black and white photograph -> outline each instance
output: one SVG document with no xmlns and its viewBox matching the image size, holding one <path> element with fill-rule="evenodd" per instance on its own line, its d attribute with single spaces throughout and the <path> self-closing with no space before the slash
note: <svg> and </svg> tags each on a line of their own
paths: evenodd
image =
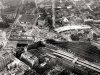
<svg viewBox="0 0 100 75">
<path fill-rule="evenodd" d="M 100 75 L 100 0 L 0 0 L 0 75 Z"/>
</svg>

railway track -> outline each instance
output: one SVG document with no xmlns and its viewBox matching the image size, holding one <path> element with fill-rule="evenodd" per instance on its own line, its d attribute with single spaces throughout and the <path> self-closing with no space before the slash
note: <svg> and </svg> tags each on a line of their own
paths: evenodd
<svg viewBox="0 0 100 75">
<path fill-rule="evenodd" d="M 83 60 L 82 58 L 78 57 L 71 53 L 69 53 L 60 49 L 55 50 L 47 47 L 46 47 L 42 49 L 49 50 L 52 55 L 59 56 L 63 58 L 72 62 L 72 64 L 77 64 L 85 67 L 97 72 L 100 73 L 100 64 L 95 63 L 97 64 L 87 61 L 88 60 Z M 51 45 L 54 47 L 57 47 L 55 46 Z M 48 46 L 48 45 L 47 44 L 47 46 Z"/>
</svg>

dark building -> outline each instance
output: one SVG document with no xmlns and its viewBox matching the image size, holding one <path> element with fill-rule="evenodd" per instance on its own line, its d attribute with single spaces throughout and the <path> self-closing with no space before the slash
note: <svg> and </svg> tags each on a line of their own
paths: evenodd
<svg viewBox="0 0 100 75">
<path fill-rule="evenodd" d="M 8 28 L 10 25 L 8 23 L 4 22 L 0 22 L 0 28 Z"/>
</svg>

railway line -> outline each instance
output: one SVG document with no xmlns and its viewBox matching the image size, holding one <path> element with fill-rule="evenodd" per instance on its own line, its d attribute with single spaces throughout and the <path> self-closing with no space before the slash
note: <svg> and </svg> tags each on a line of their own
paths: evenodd
<svg viewBox="0 0 100 75">
<path fill-rule="evenodd" d="M 72 63 L 70 64 L 76 65 L 74 64 L 79 64 L 76 66 L 80 65 L 83 66 L 84 69 L 84 67 L 90 69 L 99 73 L 100 73 L 100 64 L 98 63 L 93 63 L 83 59 L 74 55 L 75 54 L 69 53 L 61 49 L 60 48 L 55 50 L 50 48 L 48 48 L 53 46 L 53 48 L 55 48 L 57 47 L 52 45 L 51 46 L 49 44 L 45 45 L 48 46 L 42 49 L 47 50 L 47 52 L 51 52 L 49 53 L 55 56 L 58 56 L 58 59 L 60 57 L 65 59 L 66 60 L 70 61 Z"/>
</svg>

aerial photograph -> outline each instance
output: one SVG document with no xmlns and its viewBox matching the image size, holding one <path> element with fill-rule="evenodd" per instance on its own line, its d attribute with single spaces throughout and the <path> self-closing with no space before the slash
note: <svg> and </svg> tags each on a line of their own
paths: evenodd
<svg viewBox="0 0 100 75">
<path fill-rule="evenodd" d="M 0 0 L 0 75 L 100 75 L 100 0 Z"/>
</svg>

